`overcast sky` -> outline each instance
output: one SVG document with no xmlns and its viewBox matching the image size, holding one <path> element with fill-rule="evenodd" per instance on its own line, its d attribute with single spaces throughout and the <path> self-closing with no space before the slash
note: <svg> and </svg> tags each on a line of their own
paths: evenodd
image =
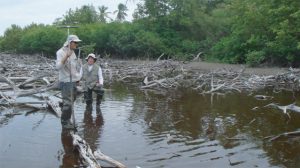
<svg viewBox="0 0 300 168">
<path fill-rule="evenodd" d="M 92 5 L 97 8 L 103 5 L 109 8 L 107 11 L 112 12 L 116 10 L 119 3 L 126 3 L 126 0 L 0 0 L 0 35 L 2 36 L 7 28 L 11 27 L 12 23 L 22 27 L 35 23 L 52 24 L 56 18 L 63 17 L 70 8 L 74 10 L 83 6 L 84 5 Z M 136 7 L 137 0 L 128 0 L 127 5 L 129 11 L 127 12 L 128 16 L 125 18 L 128 20 L 132 20 L 132 15 L 133 11 Z M 116 17 L 110 16 L 114 18 Z"/>
</svg>

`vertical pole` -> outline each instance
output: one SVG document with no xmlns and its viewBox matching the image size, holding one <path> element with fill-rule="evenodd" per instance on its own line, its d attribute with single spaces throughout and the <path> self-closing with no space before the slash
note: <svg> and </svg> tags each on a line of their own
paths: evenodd
<svg viewBox="0 0 300 168">
<path fill-rule="evenodd" d="M 74 90 L 73 90 L 75 86 L 73 86 L 72 75 L 72 66 L 71 59 L 69 60 L 70 72 L 70 80 L 71 88 L 70 92 L 71 96 L 71 115 L 73 123 L 74 129 L 75 131 L 76 129 L 75 122 L 74 107 L 74 98 L 73 94 Z M 69 25 L 67 28 L 68 35 L 69 37 Z M 70 41 L 68 45 L 69 46 L 69 50 L 71 50 L 70 45 Z"/>
<path fill-rule="evenodd" d="M 71 94 L 71 110 L 72 118 L 73 122 L 74 130 L 76 130 L 75 122 L 74 107 L 74 94 L 73 96 L 74 92 L 73 94 L 74 90 L 73 91 L 74 87 L 75 87 L 77 86 L 73 86 L 72 75 L 72 68 L 71 59 L 69 60 L 70 68 L 70 77 L 71 91 L 70 90 Z M 70 42 L 69 44 L 69 48 L 71 51 L 70 46 Z"/>
</svg>

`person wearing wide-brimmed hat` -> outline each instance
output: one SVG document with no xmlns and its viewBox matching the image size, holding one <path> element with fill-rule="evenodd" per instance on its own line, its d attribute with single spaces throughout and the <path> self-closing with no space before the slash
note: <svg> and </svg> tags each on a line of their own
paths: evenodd
<svg viewBox="0 0 300 168">
<path fill-rule="evenodd" d="M 79 42 L 81 42 L 81 40 L 75 35 L 69 35 L 66 41 L 63 45 L 56 53 L 56 68 L 58 69 L 59 73 L 59 86 L 61 90 L 62 97 L 62 101 L 63 100 L 61 121 L 63 128 L 71 128 L 75 126 L 70 121 L 72 113 L 72 109 L 76 94 L 76 82 L 80 81 L 81 76 L 80 69 L 78 72 L 78 63 L 76 55 L 74 51 L 77 47 Z"/>
<path fill-rule="evenodd" d="M 96 104 L 99 105 L 101 104 L 101 101 L 103 97 L 104 92 L 103 87 L 103 79 L 102 70 L 100 66 L 94 63 L 97 61 L 95 54 L 91 53 L 86 57 L 87 63 L 83 65 L 82 70 L 82 77 L 81 82 L 82 80 L 83 86 L 84 98 L 87 105 L 87 108 L 91 108 L 92 106 L 93 99 L 92 97 L 92 93 L 95 92 L 96 94 Z"/>
</svg>

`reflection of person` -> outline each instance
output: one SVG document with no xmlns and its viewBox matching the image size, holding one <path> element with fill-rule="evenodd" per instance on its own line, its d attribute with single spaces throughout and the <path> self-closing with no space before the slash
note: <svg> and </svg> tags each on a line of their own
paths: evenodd
<svg viewBox="0 0 300 168">
<path fill-rule="evenodd" d="M 91 108 L 93 100 L 92 93 L 93 92 L 97 93 L 96 94 L 96 104 L 100 106 L 101 102 L 104 93 L 103 86 L 103 79 L 102 70 L 100 66 L 96 64 L 95 63 L 97 59 L 95 55 L 91 53 L 86 57 L 87 63 L 83 65 L 82 72 L 82 78 L 81 80 L 83 84 L 84 98 L 86 102 L 87 107 Z"/>
<path fill-rule="evenodd" d="M 96 141 L 98 140 L 101 133 L 101 128 L 103 124 L 103 118 L 102 113 L 99 106 L 97 106 L 96 109 L 97 115 L 95 121 L 93 121 L 92 111 L 91 110 L 87 108 L 84 114 L 84 120 L 83 118 L 84 126 L 84 131 L 83 129 L 84 138 L 89 145 L 92 151 L 94 152 L 97 148 L 97 146 Z"/>
<path fill-rule="evenodd" d="M 59 84 L 61 91 L 63 104 L 62 105 L 62 114 L 61 119 L 62 127 L 65 128 L 70 129 L 74 128 L 70 120 L 71 117 L 73 104 L 75 99 L 76 91 L 76 82 L 80 80 L 81 76 L 80 72 L 77 71 L 77 58 L 74 49 L 76 49 L 78 44 L 81 40 L 75 35 L 69 35 L 66 42 L 64 43 L 63 47 L 58 50 L 56 54 L 57 57 L 56 62 L 56 67 L 59 71 Z"/>
<path fill-rule="evenodd" d="M 70 133 L 70 131 L 63 129 L 61 135 L 61 140 L 64 150 L 64 152 L 62 160 L 62 166 L 59 167 L 62 168 L 67 168 L 76 166 L 80 165 L 79 158 L 80 160 L 79 154 L 76 152 L 74 152 L 73 139 Z"/>
</svg>

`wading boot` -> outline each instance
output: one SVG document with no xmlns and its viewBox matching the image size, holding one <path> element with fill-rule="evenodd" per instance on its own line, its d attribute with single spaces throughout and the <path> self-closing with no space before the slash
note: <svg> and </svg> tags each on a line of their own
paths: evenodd
<svg viewBox="0 0 300 168">
<path fill-rule="evenodd" d="M 61 101 L 58 102 L 60 108 L 62 109 L 63 107 L 63 102 Z"/>
<path fill-rule="evenodd" d="M 92 111 L 92 103 L 91 102 L 87 102 L 86 105 L 86 111 Z"/>
<path fill-rule="evenodd" d="M 73 125 L 70 120 L 61 120 L 62 128 L 65 129 L 75 129 L 74 123 Z"/>
<path fill-rule="evenodd" d="M 103 96 L 98 94 L 96 98 L 96 104 L 98 107 L 101 103 L 102 98 Z"/>
</svg>

